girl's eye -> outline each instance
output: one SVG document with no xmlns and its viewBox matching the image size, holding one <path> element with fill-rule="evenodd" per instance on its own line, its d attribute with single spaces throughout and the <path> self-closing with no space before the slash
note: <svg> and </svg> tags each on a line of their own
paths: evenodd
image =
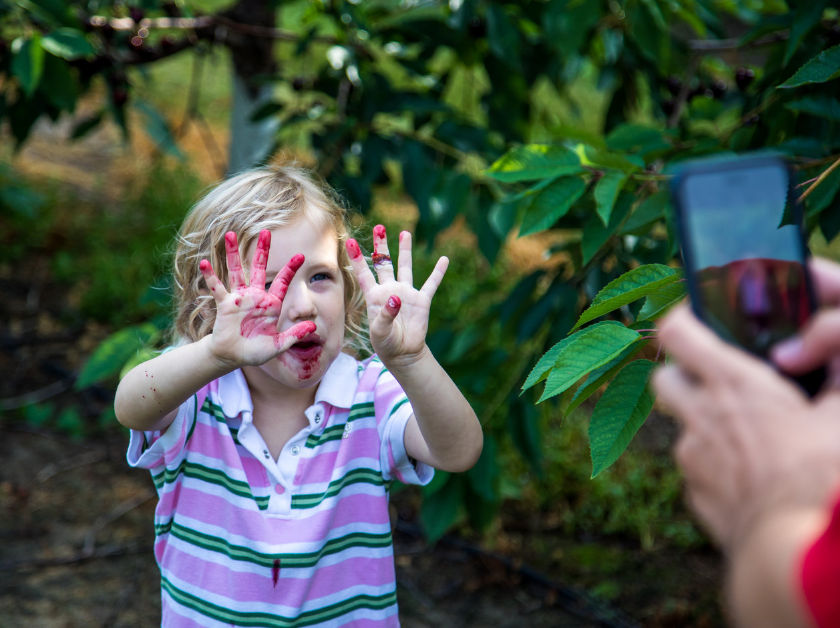
<svg viewBox="0 0 840 628">
<path fill-rule="evenodd" d="M 328 280 L 332 277 L 327 273 L 317 273 L 311 278 L 311 282 Z"/>
</svg>

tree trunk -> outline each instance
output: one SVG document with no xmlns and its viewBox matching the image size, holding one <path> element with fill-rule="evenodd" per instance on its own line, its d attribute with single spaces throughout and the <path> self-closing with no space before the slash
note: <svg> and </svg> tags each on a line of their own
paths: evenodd
<svg viewBox="0 0 840 628">
<path fill-rule="evenodd" d="M 263 162 L 268 158 L 280 122 L 275 118 L 268 118 L 255 122 L 251 121 L 252 114 L 272 99 L 273 82 L 259 80 L 276 76 L 277 66 L 273 54 L 273 39 L 239 31 L 228 29 L 225 42 L 231 52 L 233 65 L 232 89 L 233 101 L 231 117 L 228 174 L 233 174 Z M 239 24 L 274 28 L 276 13 L 269 0 L 241 0 L 223 15 Z"/>
</svg>

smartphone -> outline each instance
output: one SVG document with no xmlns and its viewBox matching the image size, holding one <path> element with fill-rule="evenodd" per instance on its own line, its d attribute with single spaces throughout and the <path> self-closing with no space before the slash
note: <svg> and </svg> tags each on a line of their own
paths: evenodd
<svg viewBox="0 0 840 628">
<path fill-rule="evenodd" d="M 802 224 L 802 209 L 795 200 L 792 171 L 781 156 L 765 154 L 753 156 L 694 161 L 683 164 L 673 180 L 671 191 L 689 293 L 695 314 L 725 340 L 767 360 L 772 345 L 794 334 L 804 326 L 817 306 L 806 262 L 808 255 Z M 818 392 L 826 377 L 825 368 L 794 378 L 811 397 Z"/>
</svg>

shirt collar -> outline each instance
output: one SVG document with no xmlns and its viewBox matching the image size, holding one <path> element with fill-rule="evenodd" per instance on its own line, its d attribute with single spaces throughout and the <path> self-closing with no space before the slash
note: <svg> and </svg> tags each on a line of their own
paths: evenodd
<svg viewBox="0 0 840 628">
<path fill-rule="evenodd" d="M 333 407 L 348 408 L 352 406 L 359 379 L 358 362 L 351 356 L 344 353 L 339 353 L 338 357 L 332 362 L 319 384 L 316 392 L 315 403 L 323 402 L 330 403 Z M 253 406 L 247 382 L 240 368 L 221 377 L 218 384 L 219 402 L 225 415 L 230 418 L 234 418 L 243 412 L 253 413 Z"/>
</svg>

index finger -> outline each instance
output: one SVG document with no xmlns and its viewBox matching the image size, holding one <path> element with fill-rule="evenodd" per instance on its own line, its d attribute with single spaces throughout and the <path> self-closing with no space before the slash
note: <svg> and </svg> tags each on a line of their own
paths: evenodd
<svg viewBox="0 0 840 628">
<path fill-rule="evenodd" d="M 346 241 L 346 248 L 350 257 L 352 267 L 364 295 L 366 295 L 377 283 L 361 252 L 359 245 L 355 239 L 351 238 Z"/>
<path fill-rule="evenodd" d="M 230 231 L 225 234 L 226 256 L 228 273 L 231 291 L 233 291 L 246 287 L 239 251 L 237 237 L 234 231 Z"/>
<path fill-rule="evenodd" d="M 835 306 L 840 305 L 840 265 L 826 259 L 818 258 L 812 258 L 807 264 L 813 280 L 818 302 L 822 305 L 826 305 Z"/>
<path fill-rule="evenodd" d="M 703 382 L 718 381 L 739 381 L 745 370 L 754 367 L 758 361 L 745 352 L 723 341 L 708 327 L 697 319 L 686 304 L 677 307 L 665 318 L 660 326 L 659 340 L 665 348 L 685 370 Z"/>
</svg>

